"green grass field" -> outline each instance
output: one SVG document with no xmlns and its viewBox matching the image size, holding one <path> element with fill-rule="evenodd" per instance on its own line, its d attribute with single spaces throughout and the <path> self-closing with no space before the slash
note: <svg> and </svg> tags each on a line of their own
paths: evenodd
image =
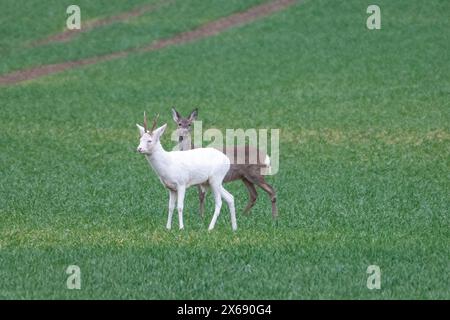
<svg viewBox="0 0 450 320">
<path fill-rule="evenodd" d="M 14 85 L 0 87 L 0 299 L 83 298 L 186 299 L 450 299 L 450 235 L 450 35 L 450 1 L 379 0 L 383 29 L 371 31 L 366 28 L 367 1 L 306 0 L 265 18 L 198 41 L 80 68 Z M 184 115 L 197 106 L 204 128 L 280 128 L 280 171 L 267 179 L 277 189 L 280 218 L 275 222 L 271 217 L 270 202 L 262 190 L 250 217 L 240 214 L 247 201 L 247 193 L 241 181 L 226 186 L 235 197 L 238 214 L 238 232 L 231 232 L 228 208 L 224 205 L 214 232 L 206 231 L 213 212 L 212 196 L 208 196 L 204 221 L 198 215 L 197 189 L 188 190 L 185 205 L 185 231 L 178 231 L 176 215 L 172 232 L 166 230 L 168 194 L 142 156 L 134 152 L 139 140 L 135 122 L 142 123 L 142 112 L 160 113 L 160 122 L 169 122 L 169 132 L 176 128 L 169 111 L 174 104 Z M 0 74 L 42 64 L 74 60 L 145 45 L 263 2 L 255 0 L 223 1 L 179 0 L 143 16 L 85 32 L 70 42 L 31 48 L 30 42 L 64 30 L 68 1 L 47 0 L 40 3 L 0 0 Z M 150 1 L 79 1 L 83 20 L 113 15 Z M 82 290 L 67 290 L 65 269 L 73 263 L 81 268 Z M 368 290 L 366 268 L 373 264 L 382 268 L 381 290 Z M 166 132 L 162 145 L 168 148 L 174 145 Z"/>
</svg>

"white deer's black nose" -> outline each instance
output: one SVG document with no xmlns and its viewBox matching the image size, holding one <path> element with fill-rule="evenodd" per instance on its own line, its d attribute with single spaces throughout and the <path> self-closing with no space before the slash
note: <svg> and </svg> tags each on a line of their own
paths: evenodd
<svg viewBox="0 0 450 320">
<path fill-rule="evenodd" d="M 140 147 L 139 148 L 138 146 L 137 151 L 141 153 L 143 149 Z"/>
</svg>

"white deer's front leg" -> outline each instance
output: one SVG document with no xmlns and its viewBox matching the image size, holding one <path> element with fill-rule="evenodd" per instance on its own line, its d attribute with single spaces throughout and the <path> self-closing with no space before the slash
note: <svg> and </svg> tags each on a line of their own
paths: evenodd
<svg viewBox="0 0 450 320">
<path fill-rule="evenodd" d="M 215 203 L 215 209 L 212 220 L 211 221 L 208 229 L 209 231 L 213 230 L 220 212 L 222 204 L 222 201 L 220 191 L 220 187 L 222 186 L 218 185 L 220 186 L 211 186 L 211 187 L 213 191 Z"/>
<path fill-rule="evenodd" d="M 166 228 L 170 230 L 171 228 L 172 219 L 173 215 L 173 211 L 175 207 L 177 197 L 177 193 L 175 191 L 169 190 L 169 204 L 168 219 L 167 223 Z"/>
<path fill-rule="evenodd" d="M 179 229 L 183 229 L 184 228 L 183 219 L 183 210 L 185 193 L 186 187 L 184 186 L 178 186 L 177 191 L 177 197 L 178 195 L 177 204 L 178 211 L 179 225 Z"/>
</svg>

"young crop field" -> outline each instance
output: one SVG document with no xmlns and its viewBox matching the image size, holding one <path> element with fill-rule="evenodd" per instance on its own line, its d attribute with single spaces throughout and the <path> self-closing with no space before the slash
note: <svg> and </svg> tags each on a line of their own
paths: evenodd
<svg viewBox="0 0 450 320">
<path fill-rule="evenodd" d="M 0 299 L 449 299 L 450 237 L 450 1 L 380 0 L 375 3 L 381 8 L 381 30 L 369 30 L 366 25 L 368 1 L 202 0 L 143 1 L 95 0 L 0 1 Z M 231 231 L 229 208 L 224 204 L 214 230 L 207 231 L 215 207 L 211 192 L 207 193 L 204 219 L 199 214 L 197 188 L 188 188 L 184 205 L 184 230 L 179 230 L 176 213 L 171 231 L 167 230 L 168 193 L 143 156 L 135 151 L 140 139 L 135 123 L 142 123 L 144 109 L 151 117 L 159 112 L 159 125 L 169 124 L 161 142 L 168 151 L 176 144 L 170 137 L 176 126 L 170 113 L 173 105 L 185 116 L 195 107 L 204 128 L 279 129 L 279 171 L 265 179 L 277 190 L 278 219 L 272 219 L 270 198 L 259 188 L 257 201 L 249 215 L 241 214 L 248 201 L 247 189 L 239 180 L 225 185 L 236 202 L 238 230 Z M 81 32 L 66 33 L 66 8 L 73 3 L 81 8 Z M 66 270 L 71 264 L 81 268 L 81 290 L 69 290 Z M 371 264 L 381 269 L 381 288 L 370 290 L 367 284 Z"/>
</svg>

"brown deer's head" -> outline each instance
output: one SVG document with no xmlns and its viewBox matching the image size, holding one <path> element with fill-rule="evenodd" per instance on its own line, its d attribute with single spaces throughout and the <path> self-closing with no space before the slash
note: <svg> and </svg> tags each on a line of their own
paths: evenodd
<svg viewBox="0 0 450 320">
<path fill-rule="evenodd" d="M 176 110 L 173 106 L 172 109 L 172 116 L 174 121 L 177 125 L 177 135 L 179 139 L 180 144 L 184 140 L 189 138 L 193 126 L 193 122 L 197 119 L 198 114 L 198 110 L 197 108 L 193 110 L 187 118 L 183 118 Z"/>
</svg>

